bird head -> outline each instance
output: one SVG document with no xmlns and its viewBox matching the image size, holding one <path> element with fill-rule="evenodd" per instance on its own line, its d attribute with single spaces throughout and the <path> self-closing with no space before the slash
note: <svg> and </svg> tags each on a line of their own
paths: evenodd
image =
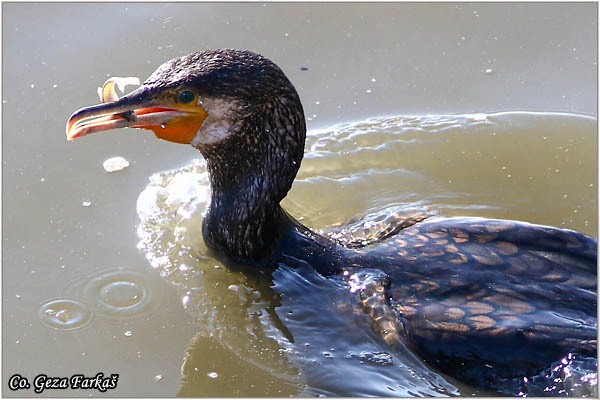
<svg viewBox="0 0 600 400">
<path fill-rule="evenodd" d="M 231 50 L 210 50 L 173 59 L 163 64 L 136 90 L 114 101 L 80 109 L 68 119 L 66 137 L 70 140 L 98 132 L 122 128 L 137 128 L 151 130 L 158 138 L 178 143 L 190 144 L 200 150 L 207 160 L 212 175 L 221 175 L 222 180 L 242 180 L 239 169 L 252 170 L 257 174 L 292 175 L 292 181 L 302 158 L 306 130 L 303 111 L 297 92 L 280 68 L 265 57 L 249 51 Z M 274 197 L 283 197 L 286 193 L 280 193 Z M 272 179 L 282 179 L 278 175 Z"/>
<path fill-rule="evenodd" d="M 260 259 L 271 250 L 278 233 L 276 219 L 285 217 L 278 205 L 291 187 L 303 155 L 306 130 L 303 109 L 297 92 L 285 75 L 274 63 L 262 56 L 248 51 L 230 50 L 210 50 L 173 59 L 163 64 L 136 90 L 114 101 L 80 109 L 69 118 L 66 131 L 69 140 L 95 133 L 120 128 L 137 128 L 151 130 L 160 139 L 192 145 L 200 151 L 206 160 L 211 183 L 211 200 L 203 222 L 204 240 L 212 247 L 223 249 L 230 255 L 242 259 Z"/>
</svg>

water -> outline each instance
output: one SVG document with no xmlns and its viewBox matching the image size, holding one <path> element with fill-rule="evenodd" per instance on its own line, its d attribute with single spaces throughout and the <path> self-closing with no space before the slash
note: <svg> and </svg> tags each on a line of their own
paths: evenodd
<svg viewBox="0 0 600 400">
<path fill-rule="evenodd" d="M 82 276 L 67 285 L 64 289 L 64 293 L 84 300 L 93 305 L 94 312 L 101 315 L 117 317 L 129 320 L 133 317 L 137 318 L 146 317 L 152 314 L 153 310 L 161 304 L 161 297 L 160 286 L 155 283 L 156 277 L 130 268 L 119 267 L 115 268 L 102 269 L 91 274 Z"/>
<path fill-rule="evenodd" d="M 433 371 L 405 348 L 391 350 L 371 328 L 370 318 L 359 307 L 360 294 L 379 279 L 377 270 L 348 271 L 342 276 L 323 278 L 308 264 L 297 270 L 282 264 L 272 273 L 240 267 L 232 270 L 220 264 L 201 241 L 201 224 L 210 190 L 205 163 L 199 159 L 185 167 L 155 174 L 138 198 L 137 207 L 140 219 L 138 247 L 162 277 L 176 287 L 184 307 L 199 323 L 199 335 L 214 338 L 243 360 L 295 386 L 305 394 L 333 396 L 395 396 L 481 394 L 472 388 L 453 382 Z M 582 171 L 579 162 L 593 163 L 595 152 L 578 150 L 576 159 L 568 157 L 534 165 L 524 165 L 512 155 L 515 140 L 534 146 L 541 156 L 558 147 L 589 146 L 594 140 L 595 118 L 571 114 L 513 112 L 484 115 L 443 115 L 377 118 L 311 132 L 308 137 L 306 155 L 296 183 L 284 204 L 308 226 L 319 226 L 324 217 L 310 215 L 314 209 L 326 209 L 331 220 L 324 224 L 338 224 L 360 210 L 351 210 L 350 206 L 360 207 L 366 215 L 349 226 L 344 236 L 360 243 L 372 231 L 386 230 L 392 213 L 401 209 L 419 209 L 449 215 L 502 215 L 518 213 L 520 201 L 510 204 L 498 199 L 513 189 L 514 183 L 532 181 L 551 188 L 555 173 L 545 167 L 551 165 L 574 177 L 575 189 L 561 185 L 560 190 L 571 193 L 581 190 L 593 191 L 594 173 Z M 508 393 L 538 395 L 546 391 L 584 395 L 594 394 L 598 385 L 582 385 L 581 378 L 594 380 L 594 368 L 588 359 L 582 374 L 546 377 L 542 374 L 526 386 L 516 385 Z M 459 190 L 470 179 L 480 181 L 477 204 L 467 201 L 470 195 Z M 410 156 L 401 168 L 394 168 L 394 157 Z M 342 193 L 347 185 L 349 196 L 317 196 L 328 191 Z M 453 163 L 451 181 L 439 165 Z M 559 132 L 568 124 L 572 137 L 567 139 Z M 540 199 L 535 204 L 541 209 L 550 206 Z M 330 209 L 315 198 L 334 203 Z M 443 154 L 432 163 L 429 154 Z M 411 192 L 402 192 L 398 187 L 411 187 Z M 493 155 L 482 145 L 494 147 Z M 360 198 L 364 192 L 378 195 Z M 483 168 L 488 163 L 495 164 L 496 168 Z M 506 170 L 511 171 L 515 177 L 507 177 Z M 552 198 L 554 204 L 564 196 Z"/>
<path fill-rule="evenodd" d="M 387 215 L 397 209 L 414 208 L 440 214 L 512 218 L 565 227 L 597 235 L 597 121 L 597 16 L 595 4 L 259 4 L 101 4 L 3 4 L 3 349 L 3 382 L 14 372 L 24 376 L 120 373 L 119 385 L 105 396 L 283 396 L 358 392 L 397 395 L 410 392 L 468 394 L 475 391 L 388 351 L 365 326 L 364 316 L 354 313 L 356 293 L 348 293 L 346 280 L 327 280 L 282 268 L 272 277 L 224 268 L 206 250 L 198 231 L 206 188 L 199 154 L 192 148 L 157 140 L 147 132 L 115 132 L 66 143 L 64 132 L 65 120 L 77 108 L 99 102 L 96 90 L 111 76 L 139 76 L 142 80 L 167 59 L 203 49 L 228 47 L 253 49 L 275 60 L 296 86 L 303 101 L 310 131 L 300 175 L 283 206 L 316 230 L 353 219 L 385 227 Z M 179 177 L 169 191 L 201 183 L 158 207 L 181 212 L 147 231 L 157 246 L 138 249 L 140 225 L 136 200 L 149 186 L 148 177 L 158 172 Z M 292 305 L 288 295 L 315 284 L 312 294 L 327 301 L 321 313 Z M 333 387 L 326 378 L 341 372 L 369 375 L 369 383 L 358 389 L 350 378 Z M 323 345 L 314 331 L 333 337 L 336 328 L 350 334 L 348 342 Z M 118 155 L 129 162 L 129 167 L 107 174 L 102 162 Z M 176 238 L 190 245 L 181 255 L 157 251 Z M 87 396 L 97 391 L 44 391 L 45 396 Z M 512 110 L 563 111 L 549 114 L 495 114 Z M 367 227 L 357 225 L 352 234 L 360 241 Z M 3 392 L 7 395 L 32 397 L 33 391 Z M 168 172 L 183 167 L 189 174 Z M 160 238 L 158 229 L 171 232 Z M 350 311 L 333 307 L 346 304 Z M 291 347 L 289 337 L 299 338 Z M 316 368 L 306 367 L 314 359 Z"/>
<path fill-rule="evenodd" d="M 39 317 L 43 324 L 56 329 L 68 330 L 81 328 L 91 322 L 93 315 L 84 304 L 75 299 L 61 298 L 62 299 L 50 300 L 41 305 L 39 312 Z"/>
</svg>

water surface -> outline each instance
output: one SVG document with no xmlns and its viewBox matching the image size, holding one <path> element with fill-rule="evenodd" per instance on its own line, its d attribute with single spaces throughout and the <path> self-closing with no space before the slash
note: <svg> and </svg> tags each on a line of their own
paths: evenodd
<svg viewBox="0 0 600 400">
<path fill-rule="evenodd" d="M 309 227 L 348 224 L 348 215 L 354 216 L 350 231 L 383 230 L 394 212 L 416 209 L 442 215 L 517 218 L 552 224 L 548 209 L 556 210 L 551 217 L 563 216 L 561 224 L 591 233 L 596 230 L 596 172 L 580 166 L 595 164 L 596 118 L 572 114 L 507 112 L 494 114 L 407 116 L 376 118 L 309 132 L 302 168 L 284 206 Z M 378 277 L 378 271 L 357 271 L 328 278 L 321 277 L 309 263 L 297 270 L 282 264 L 274 271 L 224 266 L 202 242 L 201 225 L 210 191 L 205 163 L 200 158 L 184 168 L 154 174 L 137 200 L 139 248 L 164 279 L 176 287 L 184 307 L 200 324 L 198 335 L 215 339 L 245 361 L 309 395 L 417 396 L 487 394 L 438 374 L 405 348 L 391 350 L 372 329 L 370 319 L 359 307 L 359 290 Z M 597 392 L 595 361 L 573 354 L 565 373 L 558 374 L 550 368 L 527 387 L 517 384 L 506 393 L 538 396 L 547 392 L 589 396 Z M 190 365 L 203 366 L 193 346 L 189 350 L 181 393 L 193 393 Z M 514 156 L 516 141 L 540 154 L 535 165 Z M 546 189 L 542 196 L 531 196 L 528 205 L 522 202 L 523 187 L 540 185 Z M 571 193 L 585 193 L 574 208 L 558 212 Z M 554 181 L 561 171 L 574 179 L 557 187 Z M 544 160 L 544 154 L 555 153 L 560 147 L 565 155 Z M 561 134 L 567 129 L 572 136 Z M 577 156 L 569 155 L 575 149 Z"/>
<path fill-rule="evenodd" d="M 283 206 L 316 230 L 360 216 L 376 217 L 396 208 L 414 207 L 445 215 L 469 215 L 517 219 L 569 228 L 595 235 L 597 228 L 597 119 L 597 6 L 593 4 L 275 4 L 3 3 L 3 383 L 15 372 L 24 376 L 120 373 L 118 388 L 105 394 L 114 396 L 233 395 L 363 394 L 468 393 L 472 390 L 431 372 L 414 360 L 402 363 L 365 328 L 363 316 L 354 313 L 346 283 L 282 268 L 272 277 L 224 268 L 207 253 L 198 230 L 207 190 L 201 156 L 192 148 L 157 140 L 148 132 L 118 131 L 67 143 L 64 134 L 65 119 L 77 108 L 98 102 L 96 88 L 110 76 L 146 76 L 169 58 L 208 48 L 244 48 L 261 52 L 281 66 L 301 94 L 310 131 L 300 174 Z M 155 184 L 155 172 L 174 179 L 172 202 L 153 210 L 137 206 Z M 168 209 L 183 211 L 153 229 L 141 222 Z M 128 169 L 106 173 L 102 162 L 117 155 L 129 161 Z M 335 373 L 369 375 L 364 387 L 351 378 L 336 383 Z M 181 254 L 159 253 L 168 243 L 190 243 Z M 90 391 L 47 392 L 45 396 L 88 396 Z M 348 332 L 347 340 L 329 347 L 324 341 Z M 310 289 L 311 296 L 291 301 L 294 293 Z M 7 395 L 32 396 L 33 391 L 3 392 Z M 538 111 L 543 114 L 498 113 L 517 110 Z M 167 231 L 162 239 L 151 235 L 160 229 Z M 322 308 L 308 308 L 313 297 Z M 292 347 L 286 342 L 290 336 L 298 339 Z M 487 113 L 485 120 L 468 114 Z M 156 242 L 146 242 L 145 232 Z"/>
</svg>

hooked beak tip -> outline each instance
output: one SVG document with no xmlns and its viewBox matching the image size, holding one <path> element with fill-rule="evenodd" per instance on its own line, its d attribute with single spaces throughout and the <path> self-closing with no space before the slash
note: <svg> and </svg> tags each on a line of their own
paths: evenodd
<svg viewBox="0 0 600 400">
<path fill-rule="evenodd" d="M 79 137 L 87 135 L 96 132 L 120 128 L 131 126 L 136 119 L 136 115 L 133 109 L 137 103 L 144 104 L 140 101 L 134 102 L 129 98 L 123 97 L 119 101 L 104 103 L 79 109 L 71 115 L 66 124 L 66 136 L 69 141 Z"/>
</svg>

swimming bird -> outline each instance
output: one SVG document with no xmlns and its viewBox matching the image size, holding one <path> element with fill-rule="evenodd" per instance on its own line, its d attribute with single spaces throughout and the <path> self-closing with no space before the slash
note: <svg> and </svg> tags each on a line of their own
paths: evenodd
<svg viewBox="0 0 600 400">
<path fill-rule="evenodd" d="M 535 375 L 570 352 L 596 356 L 597 240 L 575 231 L 515 221 L 478 218 L 445 218 L 416 213 L 399 215 L 393 229 L 375 233 L 367 240 L 354 243 L 339 235 L 318 234 L 299 222 L 279 205 L 291 187 L 303 157 L 306 129 L 303 107 L 295 88 L 278 66 L 258 53 L 236 50 L 209 50 L 173 59 L 161 65 L 138 89 L 113 101 L 77 110 L 67 121 L 67 136 L 69 140 L 97 132 L 126 127 L 152 130 L 159 139 L 195 146 L 206 160 L 212 193 L 202 228 L 205 244 L 232 260 L 257 268 L 286 264 L 292 266 L 307 263 L 325 276 L 371 268 L 382 272 L 379 284 L 364 290 L 361 303 L 388 344 L 403 342 L 432 366 L 460 380 L 483 387 L 498 388 L 498 382 Z"/>
</svg>

